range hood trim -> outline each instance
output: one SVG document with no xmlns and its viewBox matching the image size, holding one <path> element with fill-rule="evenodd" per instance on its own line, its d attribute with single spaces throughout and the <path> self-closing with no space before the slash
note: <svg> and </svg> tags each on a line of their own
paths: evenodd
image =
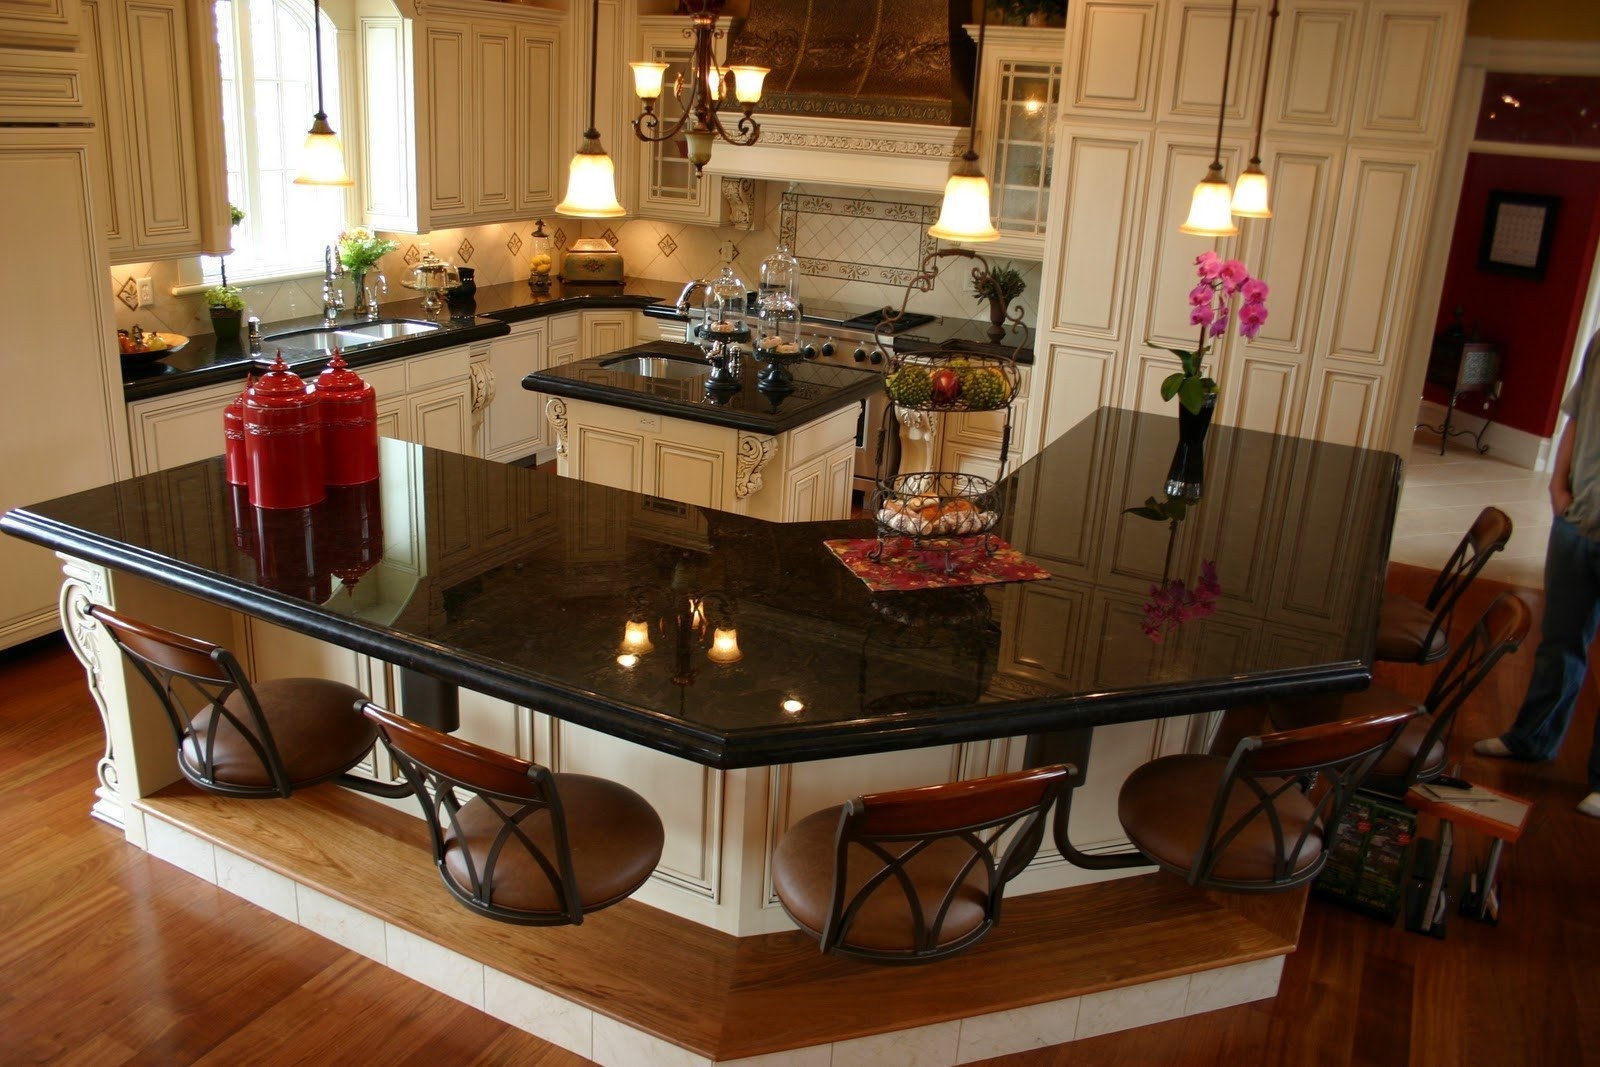
<svg viewBox="0 0 1600 1067">
<path fill-rule="evenodd" d="M 762 130 L 759 140 L 749 147 L 718 144 L 705 170 L 708 175 L 938 193 L 943 190 L 954 160 L 965 150 L 969 133 L 965 127 L 782 115 L 758 115 Z"/>
</svg>

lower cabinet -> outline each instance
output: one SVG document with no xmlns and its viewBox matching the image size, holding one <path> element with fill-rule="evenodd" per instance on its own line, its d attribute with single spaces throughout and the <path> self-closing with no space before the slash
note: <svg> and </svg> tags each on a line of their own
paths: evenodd
<svg viewBox="0 0 1600 1067">
<path fill-rule="evenodd" d="M 535 455 L 541 462 L 548 458 L 551 442 L 543 412 L 543 397 L 520 387 L 523 376 L 549 366 L 551 319 L 537 319 L 512 325 L 510 335 L 490 341 L 483 359 L 474 362 L 474 376 L 484 379 L 488 400 L 483 410 L 479 431 L 479 453 L 486 459 L 508 462 Z"/>
<path fill-rule="evenodd" d="M 378 434 L 456 452 L 478 454 L 473 419 L 473 383 L 468 369 L 474 347 L 460 346 L 357 369 L 378 394 Z M 224 446 L 222 411 L 244 386 L 240 381 L 137 401 L 127 405 L 134 471 L 141 475 L 221 454 Z"/>
</svg>

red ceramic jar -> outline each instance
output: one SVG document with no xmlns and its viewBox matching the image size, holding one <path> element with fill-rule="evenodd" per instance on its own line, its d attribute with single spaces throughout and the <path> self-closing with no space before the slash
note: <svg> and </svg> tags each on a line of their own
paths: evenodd
<svg viewBox="0 0 1600 1067">
<path fill-rule="evenodd" d="M 223 417 L 225 440 L 225 456 L 226 478 L 229 484 L 237 486 L 247 485 L 249 481 L 245 441 L 244 418 L 244 399 L 254 380 L 248 376 L 245 390 L 225 407 Z"/>
<path fill-rule="evenodd" d="M 319 375 L 315 385 L 315 393 L 320 409 L 324 455 L 324 481 L 329 486 L 349 486 L 366 484 L 378 478 L 378 439 L 376 401 L 374 388 L 346 366 L 341 353 L 336 350 L 328 367 Z"/>
<path fill-rule="evenodd" d="M 315 396 L 302 379 L 287 367 L 280 352 L 271 368 L 247 390 L 244 400 L 244 424 L 250 503 L 260 508 L 283 509 L 307 507 L 324 499 L 324 456 L 318 405 Z"/>
</svg>

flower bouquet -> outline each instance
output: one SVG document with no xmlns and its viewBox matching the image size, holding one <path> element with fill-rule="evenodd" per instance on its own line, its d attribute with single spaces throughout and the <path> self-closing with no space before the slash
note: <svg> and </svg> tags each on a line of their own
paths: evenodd
<svg viewBox="0 0 1600 1067">
<path fill-rule="evenodd" d="M 340 232 L 336 241 L 336 250 L 340 264 L 346 270 L 356 274 L 363 274 L 373 269 L 384 255 L 395 250 L 398 246 L 396 242 L 376 235 L 364 226 Z"/>
<path fill-rule="evenodd" d="M 1265 283 L 1251 276 L 1242 261 L 1221 259 L 1214 251 L 1207 251 L 1195 259 L 1199 281 L 1189 293 L 1190 323 L 1201 328 L 1195 350 L 1166 349 L 1179 357 L 1182 369 L 1164 379 L 1161 386 L 1162 399 L 1169 400 L 1176 396 L 1183 407 L 1193 414 L 1199 414 L 1207 398 L 1217 393 L 1217 382 L 1203 374 L 1202 363 L 1210 348 L 1209 340 L 1223 335 L 1235 317 L 1231 310 L 1235 296 L 1243 298 L 1236 315 L 1240 336 L 1254 340 L 1268 317 L 1266 302 L 1269 290 Z"/>
</svg>

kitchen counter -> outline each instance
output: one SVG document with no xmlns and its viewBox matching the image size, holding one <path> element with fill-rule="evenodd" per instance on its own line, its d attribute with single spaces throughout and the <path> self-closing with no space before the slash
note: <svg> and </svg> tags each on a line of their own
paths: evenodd
<svg viewBox="0 0 1600 1067">
<path fill-rule="evenodd" d="M 675 299 L 682 286 L 640 278 L 623 286 L 567 285 L 556 279 L 548 293 L 536 294 L 526 281 L 479 287 L 474 296 L 474 315 L 457 317 L 447 309 L 430 315 L 422 310 L 420 299 L 393 299 L 381 303 L 380 318 L 435 322 L 439 330 L 348 348 L 343 352 L 346 363 L 355 368 L 504 335 L 513 322 L 590 308 L 640 308 Z M 220 342 L 213 334 L 195 335 L 183 349 L 143 367 L 124 370 L 124 397 L 129 402 L 231 381 L 242 382 L 246 373 L 265 371 L 279 347 L 301 377 L 314 377 L 326 364 L 329 356 L 318 351 L 296 349 L 290 339 L 281 344 L 264 341 L 261 355 L 250 355 L 242 330 L 239 340 Z M 320 315 L 262 323 L 262 334 L 267 336 L 323 326 Z M 336 321 L 339 326 L 362 326 L 347 310 Z"/>
<path fill-rule="evenodd" d="M 609 354 L 528 374 L 522 381 L 523 388 L 545 394 L 669 416 L 694 422 L 768 435 L 782 434 L 883 390 L 881 373 L 800 361 L 790 365 L 795 390 L 787 395 L 769 394 L 758 388 L 757 374 L 763 366 L 748 355 L 739 361 L 738 392 L 709 394 L 704 386 L 711 369 L 699 346 L 654 340 Z M 631 358 L 667 355 L 669 365 L 690 376 L 656 377 L 621 369 Z"/>
</svg>

